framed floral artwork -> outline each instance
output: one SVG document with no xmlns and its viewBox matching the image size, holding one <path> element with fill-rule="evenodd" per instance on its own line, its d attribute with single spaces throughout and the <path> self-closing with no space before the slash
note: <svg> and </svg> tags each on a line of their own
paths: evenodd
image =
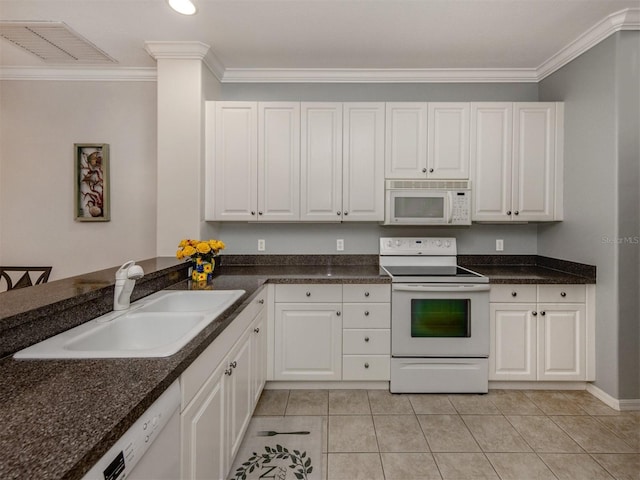
<svg viewBox="0 0 640 480">
<path fill-rule="evenodd" d="M 109 176 L 109 144 L 100 144 L 79 143 L 74 144 L 75 158 L 75 220 L 85 222 L 110 221 Z"/>
</svg>

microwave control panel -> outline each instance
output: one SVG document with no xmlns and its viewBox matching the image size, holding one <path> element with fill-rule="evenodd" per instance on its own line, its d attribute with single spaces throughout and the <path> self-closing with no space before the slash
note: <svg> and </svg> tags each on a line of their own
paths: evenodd
<svg viewBox="0 0 640 480">
<path fill-rule="evenodd" d="M 467 225 L 471 225 L 470 213 L 470 191 L 454 191 L 452 194 L 452 213 L 451 222 L 452 224 Z"/>
</svg>

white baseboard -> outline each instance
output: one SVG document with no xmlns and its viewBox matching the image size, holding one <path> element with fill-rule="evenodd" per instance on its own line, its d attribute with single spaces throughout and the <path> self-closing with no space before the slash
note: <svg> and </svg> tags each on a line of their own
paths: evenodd
<svg viewBox="0 0 640 480">
<path fill-rule="evenodd" d="M 264 389 L 270 390 L 287 389 L 293 390 L 298 389 L 328 389 L 332 390 L 345 389 L 389 390 L 389 381 L 267 381 Z"/>
<path fill-rule="evenodd" d="M 588 392 L 612 408 L 619 411 L 627 411 L 640 410 L 640 399 L 616 399 L 601 389 L 589 383 L 586 388 Z"/>
<path fill-rule="evenodd" d="M 521 390 L 585 390 L 587 387 L 587 382 L 573 381 L 562 382 L 554 381 L 489 381 L 489 389 Z"/>
</svg>

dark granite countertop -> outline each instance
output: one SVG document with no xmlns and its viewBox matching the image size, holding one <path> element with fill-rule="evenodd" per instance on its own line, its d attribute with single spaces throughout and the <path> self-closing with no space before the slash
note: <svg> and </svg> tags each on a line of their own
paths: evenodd
<svg viewBox="0 0 640 480">
<path fill-rule="evenodd" d="M 377 266 L 320 266 L 226 266 L 217 270 L 212 289 L 244 289 L 247 293 L 180 351 L 171 357 L 143 359 L 19 360 L 8 357 L 0 360 L 0 431 L 0 478 L 4 480 L 32 478 L 41 480 L 54 479 L 80 479 L 109 448 L 180 375 L 231 322 L 268 280 L 277 283 L 388 283 L 389 279 L 379 275 Z M 185 280 L 169 287 L 173 289 L 188 289 L 191 283 Z"/>
<path fill-rule="evenodd" d="M 0 477 L 4 480 L 29 478 L 46 479 L 79 479 L 232 321 L 267 281 L 273 283 L 389 283 L 390 279 L 379 274 L 376 256 L 363 256 L 353 264 L 337 261 L 332 256 L 313 258 L 305 255 L 306 261 L 278 262 L 266 259 L 247 265 L 247 256 L 238 256 L 217 268 L 212 287 L 216 289 L 243 289 L 248 292 L 174 356 L 164 358 L 67 360 L 15 360 L 9 356 L 0 361 Z M 86 276 L 86 283 L 79 277 L 19 291 L 6 292 L 0 303 L 0 337 L 36 322 L 30 315 L 29 308 L 41 309 L 53 301 L 58 302 L 52 312 L 63 317 L 62 306 L 74 312 L 77 295 L 84 296 L 84 302 L 102 302 L 104 310 L 112 300 L 114 268 Z M 488 276 L 491 283 L 595 283 L 595 267 L 592 278 L 565 272 L 531 261 L 523 265 L 509 265 L 506 259 L 501 263 L 487 256 L 466 256 L 459 259 L 461 264 Z M 184 264 L 180 265 L 173 259 L 146 260 L 145 270 L 169 271 L 168 277 L 134 290 L 133 301 L 163 288 L 190 289 L 190 282 L 175 280 L 175 272 L 184 273 Z M 80 323 L 104 313 L 95 308 Z M 7 347 L 17 350 L 10 340 Z M 43 339 L 33 337 L 31 344 Z"/>
</svg>

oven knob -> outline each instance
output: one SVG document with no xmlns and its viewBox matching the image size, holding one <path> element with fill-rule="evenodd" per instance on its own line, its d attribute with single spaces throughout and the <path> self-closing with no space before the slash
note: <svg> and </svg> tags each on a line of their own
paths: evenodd
<svg viewBox="0 0 640 480">
<path fill-rule="evenodd" d="M 402 241 L 400 240 L 396 240 L 395 243 L 395 245 L 399 247 L 400 246 L 402 245 Z"/>
<path fill-rule="evenodd" d="M 445 241 L 445 245 L 447 248 L 451 246 L 451 242 L 449 241 Z"/>
<path fill-rule="evenodd" d="M 440 247 L 442 246 L 442 242 L 439 240 L 437 240 L 436 243 L 437 246 Z"/>
</svg>

